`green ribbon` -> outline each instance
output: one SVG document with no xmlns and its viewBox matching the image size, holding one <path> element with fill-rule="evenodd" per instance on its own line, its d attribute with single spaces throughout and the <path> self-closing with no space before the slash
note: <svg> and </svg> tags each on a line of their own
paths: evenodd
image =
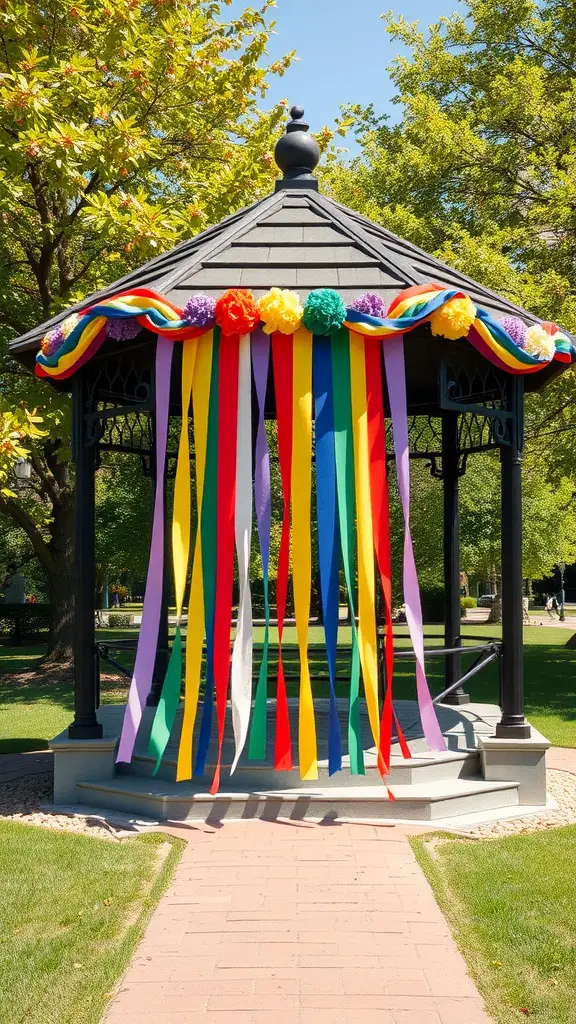
<svg viewBox="0 0 576 1024">
<path fill-rule="evenodd" d="M 216 575 L 217 515 L 217 465 L 218 443 L 218 389 L 220 330 L 215 328 L 214 334 L 208 419 L 208 432 L 204 489 L 201 514 L 202 530 L 201 540 L 206 638 L 206 679 L 201 723 L 194 774 L 203 776 L 210 742 L 214 699 L 214 677 L 213 666 Z M 194 609 L 189 610 L 194 615 Z"/>
<path fill-rule="evenodd" d="M 334 425 L 338 510 L 342 555 L 346 585 L 348 592 L 352 626 L 352 646 L 348 732 L 348 745 L 351 774 L 365 774 L 364 757 L 360 720 L 360 665 L 353 585 L 355 549 L 355 514 L 354 456 L 353 447 L 349 334 L 347 329 L 343 328 L 332 335 L 333 400 L 334 404 Z"/>
<path fill-rule="evenodd" d="M 161 696 L 155 715 L 149 742 L 148 753 L 157 759 L 152 775 L 156 775 L 160 767 L 161 761 L 169 739 L 178 708 L 180 699 L 182 672 L 182 645 L 180 625 L 177 625 L 168 666 L 163 684 Z"/>
</svg>

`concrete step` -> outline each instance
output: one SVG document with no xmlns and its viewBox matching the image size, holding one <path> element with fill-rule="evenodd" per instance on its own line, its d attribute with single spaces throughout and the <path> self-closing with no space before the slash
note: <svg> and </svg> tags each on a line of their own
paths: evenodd
<svg viewBox="0 0 576 1024">
<path fill-rule="evenodd" d="M 396 785 L 393 790 L 395 801 L 390 801 L 383 785 L 326 787 L 317 782 L 308 788 L 297 787 L 285 789 L 250 791 L 223 791 L 213 796 L 204 788 L 194 783 L 171 783 L 162 779 L 124 775 L 111 779 L 77 782 L 78 802 L 90 806 L 111 808 L 160 820 L 184 820 L 262 817 L 266 818 L 285 817 L 295 819 L 340 818 L 405 820 L 425 822 L 488 810 L 518 805 L 518 787 L 516 783 L 502 782 L 486 782 L 482 778 L 454 779 L 424 784 Z"/>
<path fill-rule="evenodd" d="M 297 765 L 290 771 L 276 771 L 268 764 L 250 762 L 242 757 L 232 779 L 229 775 L 229 765 L 223 766 L 221 788 L 244 791 L 286 789 L 296 787 L 309 789 L 320 784 L 323 788 L 362 787 L 379 785 L 379 776 L 374 752 L 368 749 L 365 753 L 366 775 L 349 775 L 349 756 L 343 756 L 343 770 L 330 776 L 327 761 L 318 761 L 319 783 L 300 783 Z M 433 783 L 460 778 L 469 778 L 480 774 L 479 753 L 475 750 L 459 750 L 433 754 L 416 753 L 409 761 L 393 754 L 389 782 L 390 786 Z M 137 752 L 129 765 L 121 769 L 122 773 L 149 778 L 153 776 L 155 759 L 146 754 Z M 162 762 L 157 777 L 166 781 L 175 782 L 177 758 L 169 753 Z M 197 786 L 203 785 L 214 776 L 214 764 L 207 764 L 204 777 L 197 777 L 194 781 Z"/>
</svg>

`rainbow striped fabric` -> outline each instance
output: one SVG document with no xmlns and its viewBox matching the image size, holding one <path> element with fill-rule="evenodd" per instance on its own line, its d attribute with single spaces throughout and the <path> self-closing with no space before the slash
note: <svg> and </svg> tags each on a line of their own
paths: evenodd
<svg viewBox="0 0 576 1024">
<path fill-rule="evenodd" d="M 200 336 L 207 327 L 196 327 L 185 319 L 183 311 L 150 289 L 138 288 L 114 296 L 71 316 L 44 338 L 36 362 L 36 374 L 40 377 L 56 379 L 67 378 L 88 361 L 106 340 L 109 321 L 121 319 L 136 320 L 140 326 L 166 338 L 183 341 Z M 550 339 L 550 344 L 530 350 L 516 342 L 502 324 L 483 310 L 471 306 L 473 313 L 463 336 L 489 361 L 508 372 L 521 374 L 537 372 L 554 360 L 570 363 L 576 358 L 575 350 L 569 338 L 552 322 L 535 326 Z M 439 313 L 449 314 L 456 301 L 470 301 L 464 292 L 433 283 L 404 289 L 392 303 L 386 317 L 375 317 L 348 307 L 343 321 L 335 327 L 344 326 L 362 336 L 381 339 L 410 332 L 429 321 L 433 324 Z"/>
</svg>

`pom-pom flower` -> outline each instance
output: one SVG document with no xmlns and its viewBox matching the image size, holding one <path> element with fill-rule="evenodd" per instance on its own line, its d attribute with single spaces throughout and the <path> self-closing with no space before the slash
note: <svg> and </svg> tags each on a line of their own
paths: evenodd
<svg viewBox="0 0 576 1024">
<path fill-rule="evenodd" d="M 117 341 L 132 340 L 140 333 L 142 329 L 135 317 L 129 317 L 125 318 L 112 318 L 107 321 L 107 336 Z"/>
<path fill-rule="evenodd" d="M 525 348 L 526 344 L 526 339 L 527 329 L 526 325 L 520 318 L 513 316 L 503 316 L 500 321 L 500 325 L 509 335 L 518 347 Z"/>
<path fill-rule="evenodd" d="M 51 356 L 59 349 L 65 340 L 61 325 L 60 325 L 51 331 L 42 339 L 41 346 L 42 353 L 46 356 Z"/>
<path fill-rule="evenodd" d="M 66 339 L 74 329 L 77 325 L 79 323 L 80 317 L 77 313 L 73 313 L 66 318 L 61 325 L 61 329 L 64 339 Z"/>
<path fill-rule="evenodd" d="M 260 315 L 257 304 L 251 292 L 245 289 L 229 289 L 216 302 L 215 310 L 216 322 L 224 335 L 241 335 L 249 333 L 257 327 L 260 321 Z"/>
<path fill-rule="evenodd" d="M 182 319 L 192 326 L 202 328 L 206 328 L 212 326 L 215 321 L 215 316 L 216 302 L 213 297 L 202 294 L 191 296 L 184 307 Z"/>
<path fill-rule="evenodd" d="M 311 292 L 306 300 L 303 317 L 303 324 L 311 333 L 323 336 L 329 335 L 341 327 L 346 317 L 346 308 L 338 292 L 331 289 L 324 289 Z"/>
<path fill-rule="evenodd" d="M 349 308 L 358 312 L 371 316 L 384 319 L 387 315 L 388 308 L 387 305 L 380 296 L 374 293 L 367 292 L 354 300 L 351 304 Z"/>
<path fill-rule="evenodd" d="M 450 340 L 457 340 L 466 336 L 476 317 L 476 308 L 468 297 L 452 298 L 433 313 L 430 319 L 431 330 L 434 335 L 443 337 Z"/>
<path fill-rule="evenodd" d="M 526 351 L 540 359 L 549 361 L 555 356 L 555 343 L 553 339 L 540 324 L 535 324 L 527 329 L 525 347 Z"/>
<path fill-rule="evenodd" d="M 284 334 L 289 335 L 293 333 L 300 327 L 304 311 L 297 293 L 293 291 L 272 287 L 270 291 L 259 299 L 257 304 L 265 333 L 270 334 L 277 331 Z"/>
</svg>

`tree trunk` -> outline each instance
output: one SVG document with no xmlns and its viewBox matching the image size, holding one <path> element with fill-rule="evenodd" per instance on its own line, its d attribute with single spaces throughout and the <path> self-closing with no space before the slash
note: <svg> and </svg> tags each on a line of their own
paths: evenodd
<svg viewBox="0 0 576 1024">
<path fill-rule="evenodd" d="M 502 608 L 501 585 L 501 578 L 494 574 L 493 579 L 494 595 L 494 599 L 487 622 L 491 624 L 497 624 L 502 622 Z"/>
<path fill-rule="evenodd" d="M 74 496 L 72 491 L 66 490 L 61 495 L 59 501 L 54 504 L 49 547 L 55 569 L 48 574 L 50 609 L 50 630 L 48 651 L 45 660 L 69 666 L 73 658 L 74 630 Z"/>
</svg>

